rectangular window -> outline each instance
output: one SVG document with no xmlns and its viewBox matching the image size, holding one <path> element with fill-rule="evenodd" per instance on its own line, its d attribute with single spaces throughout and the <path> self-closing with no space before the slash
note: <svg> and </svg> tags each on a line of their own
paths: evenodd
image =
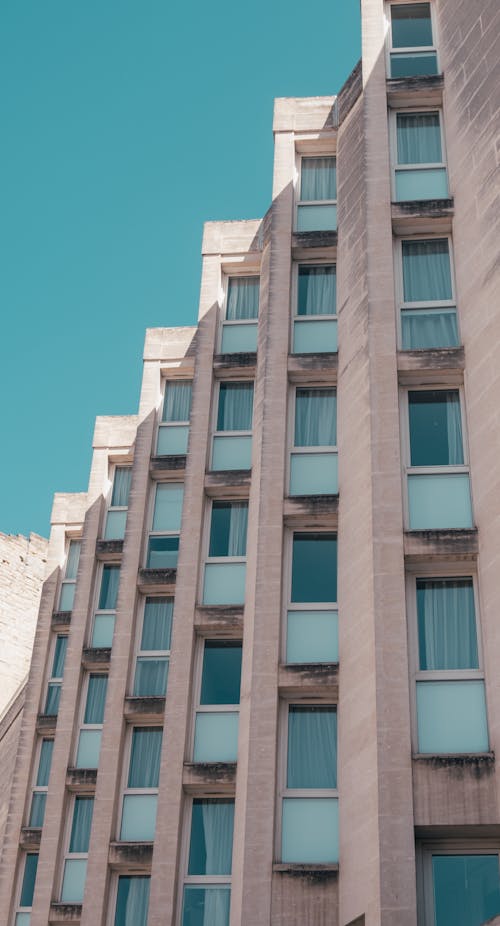
<svg viewBox="0 0 500 926">
<path fill-rule="evenodd" d="M 183 455 L 187 453 L 192 395 L 192 381 L 166 381 L 164 395 L 161 420 L 158 433 L 157 450 L 157 455 Z"/>
<path fill-rule="evenodd" d="M 473 525 L 468 468 L 466 464 L 462 416 L 459 389 L 425 390 L 408 391 L 408 419 L 409 441 L 407 474 L 408 484 L 409 525 L 411 529 L 469 528 Z"/>
<path fill-rule="evenodd" d="M 396 136 L 395 143 L 396 157 L 395 180 L 395 197 L 398 202 L 449 198 L 449 193 L 440 112 L 399 112 L 395 114 L 395 126 Z"/>
<path fill-rule="evenodd" d="M 336 275 L 336 265 L 322 265 L 300 264 L 297 270 L 297 288 L 295 313 L 293 321 L 293 353 L 320 353 L 337 351 Z"/>
<path fill-rule="evenodd" d="M 221 353 L 255 352 L 257 348 L 257 322 L 259 306 L 259 276 L 254 276 L 240 277 L 229 277 L 227 281 L 227 290 L 225 302 L 225 317 L 222 328 Z"/>
<path fill-rule="evenodd" d="M 410 602 L 410 612 L 413 616 L 417 667 L 416 673 L 417 751 L 421 753 L 452 754 L 485 752 L 489 749 L 486 710 L 484 677 L 480 662 L 480 651 L 478 643 L 474 587 L 472 577 L 450 576 L 445 578 L 419 577 L 411 580 L 411 594 L 415 596 L 414 602 Z"/>
<path fill-rule="evenodd" d="M 146 567 L 156 569 L 175 569 L 177 565 L 184 488 L 182 483 L 161 483 L 156 486 L 152 523 L 152 528 L 149 535 Z"/>
<path fill-rule="evenodd" d="M 291 664 L 326 663 L 338 663 L 337 561 L 337 536 L 329 533 L 297 532 L 292 535 L 288 560 L 291 568 L 288 581 L 289 593 L 286 627 L 286 662 Z"/>
<path fill-rule="evenodd" d="M 40 828 L 43 826 L 47 793 L 51 766 L 53 749 L 54 743 L 53 739 L 49 739 L 43 738 L 40 743 L 39 748 L 37 772 L 35 782 L 32 793 L 32 797 L 29 818 L 29 826 L 35 828 Z"/>
<path fill-rule="evenodd" d="M 218 389 L 218 400 L 216 425 L 213 439 L 212 458 L 212 470 L 247 470 L 251 468 L 252 434 L 253 402 L 254 387 L 252 382 L 220 382 Z"/>
<path fill-rule="evenodd" d="M 134 727 L 131 734 L 130 745 L 130 756 L 127 781 L 123 801 L 120 835 L 122 841 L 153 841 L 155 832 L 159 776 L 162 739 L 162 729 L 154 727 Z"/>
<path fill-rule="evenodd" d="M 61 690 L 68 639 L 66 635 L 56 635 L 53 653 L 51 673 L 48 682 L 44 713 L 50 715 L 58 715 Z"/>
<path fill-rule="evenodd" d="M 24 867 L 16 911 L 15 926 L 29 926 L 30 922 L 37 871 L 38 859 L 38 853 L 27 853 L 24 860 Z"/>
<path fill-rule="evenodd" d="M 114 565 L 104 565 L 102 569 L 99 595 L 94 619 L 92 639 L 92 647 L 99 648 L 108 648 L 112 646 L 120 575 L 120 566 Z"/>
<path fill-rule="evenodd" d="M 84 712 L 79 735 L 76 762 L 76 768 L 98 768 L 108 680 L 108 675 L 102 674 L 92 674 L 88 675 Z"/>
<path fill-rule="evenodd" d="M 237 757 L 242 645 L 240 641 L 206 640 L 203 644 L 203 654 L 199 701 L 196 709 L 193 758 L 194 762 L 236 762 Z"/>
<path fill-rule="evenodd" d="M 68 545 L 66 561 L 64 572 L 64 577 L 62 581 L 59 600 L 59 611 L 71 611 L 73 607 L 77 574 L 80 554 L 81 544 L 81 540 L 71 540 Z"/>
<path fill-rule="evenodd" d="M 116 466 L 114 472 L 111 502 L 106 517 L 106 522 L 104 534 L 104 540 L 124 539 L 128 506 L 132 472 L 131 466 Z"/>
<path fill-rule="evenodd" d="M 296 227 L 298 232 L 337 230 L 337 196 L 336 159 L 330 155 L 320 157 L 302 157 L 300 165 L 300 197 L 297 207 L 297 214 Z"/>
<path fill-rule="evenodd" d="M 322 704 L 312 705 L 288 705 L 287 755 L 282 804 L 282 838 L 281 857 L 283 862 L 308 863 L 333 863 L 338 861 L 337 740 L 337 715 L 335 706 Z"/>
<path fill-rule="evenodd" d="M 437 75 L 438 71 L 437 57 L 433 35 L 433 26 L 431 12 L 431 4 L 427 2 L 404 4 L 392 4 L 390 8 L 390 34 L 391 38 L 390 61 L 390 77 L 395 78 L 428 75 Z"/>
<path fill-rule="evenodd" d="M 422 853 L 423 908 L 421 918 L 423 926 L 477 926 L 488 923 L 500 913 L 500 879 L 498 847 L 487 843 L 465 843 L 460 846 L 454 842 L 424 846 Z"/>
<path fill-rule="evenodd" d="M 400 290 L 402 349 L 407 350 L 458 347 L 459 343 L 456 308 L 453 287 L 449 243 L 447 238 L 401 240 L 400 246 L 401 274 L 399 280 Z"/>
<path fill-rule="evenodd" d="M 215 501 L 212 503 L 208 554 L 204 575 L 203 603 L 212 605 L 225 604 L 239 605 L 244 603 L 246 570 L 246 555 L 248 508 L 248 501 L 235 502 Z"/>
<path fill-rule="evenodd" d="M 74 800 L 71 826 L 65 859 L 61 892 L 61 903 L 75 903 L 79 904 L 83 902 L 91 828 L 93 812 L 94 798 L 87 796 L 76 796 Z"/>
<path fill-rule="evenodd" d="M 133 690 L 133 695 L 139 697 L 163 697 L 166 693 L 170 653 L 170 647 L 173 610 L 173 598 L 146 598 L 144 609 L 140 642 L 136 660 Z"/>
<path fill-rule="evenodd" d="M 182 926 L 198 926 L 203 923 L 218 926 L 229 926 L 230 897 L 234 817 L 234 800 L 194 799 L 192 803 L 189 850 L 183 897 L 182 918 Z"/>
<path fill-rule="evenodd" d="M 150 882 L 150 876 L 127 876 L 118 877 L 118 884 L 114 923 L 114 926 L 147 926 L 149 904 Z"/>
<path fill-rule="evenodd" d="M 295 389 L 294 428 L 293 448 L 290 455 L 290 477 L 289 494 L 293 496 L 333 494 L 338 493 L 338 472 L 336 442 L 336 422 L 337 418 L 336 399 L 336 390 L 328 388 L 300 388 Z"/>
</svg>

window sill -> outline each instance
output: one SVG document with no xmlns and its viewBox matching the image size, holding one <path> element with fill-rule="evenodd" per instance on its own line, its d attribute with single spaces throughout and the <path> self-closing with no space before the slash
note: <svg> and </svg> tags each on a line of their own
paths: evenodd
<svg viewBox="0 0 500 926">
<path fill-rule="evenodd" d="M 185 471 L 187 454 L 178 455 L 163 455 L 153 456 L 150 461 L 150 473 L 153 479 L 159 479 L 172 473 L 180 474 Z"/>
<path fill-rule="evenodd" d="M 55 611 L 52 615 L 51 624 L 53 629 L 67 627 L 71 624 L 72 611 Z"/>
<path fill-rule="evenodd" d="M 318 385 L 318 374 L 321 374 L 321 385 L 327 384 L 335 386 L 337 381 L 338 357 L 338 352 L 312 352 L 310 353 L 294 353 L 288 355 L 288 371 L 290 382 L 294 384 L 305 385 Z"/>
<path fill-rule="evenodd" d="M 224 794 L 234 796 L 235 791 L 237 766 L 235 762 L 227 763 L 223 762 L 207 763 L 184 762 L 183 777 L 183 789 L 186 793 L 201 794 L 208 797 Z"/>
<path fill-rule="evenodd" d="M 292 255 L 295 260 L 299 255 L 293 252 L 295 249 L 322 248 L 334 248 L 337 246 L 338 234 L 336 230 L 328 230 L 326 231 L 307 231 L 302 232 L 296 231 L 292 231 Z"/>
<path fill-rule="evenodd" d="M 96 787 L 97 775 L 97 769 L 68 767 L 66 774 L 66 786 L 69 791 L 75 791 L 79 793 L 84 792 L 88 792 L 93 793 Z"/>
<path fill-rule="evenodd" d="M 333 530 L 337 530 L 339 499 L 338 495 L 296 496 L 287 496 L 284 500 L 284 518 L 286 526 L 301 528 L 306 525 Z"/>
<path fill-rule="evenodd" d="M 415 563 L 437 559 L 441 560 L 446 559 L 454 560 L 458 559 L 475 561 L 478 553 L 478 532 L 476 528 L 458 529 L 428 530 L 404 530 L 404 553 L 406 562 Z"/>
<path fill-rule="evenodd" d="M 138 574 L 138 587 L 141 592 L 147 592 L 152 590 L 159 591 L 173 592 L 175 588 L 177 568 L 171 568 L 159 569 L 151 568 L 141 568 Z"/>
<path fill-rule="evenodd" d="M 123 539 L 106 540 L 102 539 L 96 541 L 96 558 L 101 561 L 103 560 L 107 562 L 116 562 L 121 560 L 123 549 Z"/>
<path fill-rule="evenodd" d="M 108 862 L 110 867 L 116 871 L 125 871 L 129 874 L 132 869 L 134 873 L 150 873 L 153 851 L 153 842 L 127 842 L 115 841 L 110 843 L 109 847 Z"/>
<path fill-rule="evenodd" d="M 396 202 L 391 203 L 393 230 L 397 235 L 403 235 L 425 233 L 441 233 L 446 234 L 451 232 L 451 223 L 454 213 L 454 198 L 445 199 L 419 200 Z"/>
<path fill-rule="evenodd" d="M 434 768 L 457 767 L 474 766 L 472 767 L 484 766 L 489 766 L 493 767 L 495 764 L 495 752 L 487 752 L 485 753 L 473 753 L 467 754 L 463 753 L 455 754 L 421 754 L 417 753 L 412 756 L 413 760 L 417 762 L 430 765 Z"/>
<path fill-rule="evenodd" d="M 325 881 L 333 878 L 337 878 L 339 870 L 339 863 L 322 864 L 318 863 L 314 864 L 304 863 L 273 863 L 273 873 L 277 873 L 293 877 L 304 877 L 316 881 Z"/>
<path fill-rule="evenodd" d="M 243 614 L 244 610 L 243 606 L 222 605 L 218 606 L 208 606 L 198 605 L 196 608 L 194 626 L 198 632 L 202 631 L 203 635 L 208 634 L 212 636 L 227 638 L 228 637 L 241 639 L 243 632 Z"/>
<path fill-rule="evenodd" d="M 82 904 L 78 904 L 58 902 L 52 902 L 50 906 L 49 919 L 49 924 L 68 923 L 73 922 L 75 923 L 80 921 L 82 913 Z"/>
<path fill-rule="evenodd" d="M 338 676 L 339 668 L 338 663 L 312 663 L 308 664 L 283 664 L 279 666 L 278 680 L 279 694 L 284 697 L 292 697 L 311 696 L 324 697 L 329 703 L 338 701 Z"/>
<path fill-rule="evenodd" d="M 204 483 L 205 492 L 209 497 L 214 498 L 235 499 L 248 498 L 251 478 L 251 470 L 213 470 L 206 472 Z"/>
<path fill-rule="evenodd" d="M 135 721 L 156 720 L 163 717 L 165 706 L 165 696 L 129 696 L 125 698 L 124 707 L 124 716 L 127 721 Z"/>
<path fill-rule="evenodd" d="M 88 647 L 83 649 L 82 654 L 82 665 L 87 669 L 99 666 L 109 665 L 111 657 L 111 647 Z"/>
<path fill-rule="evenodd" d="M 36 726 L 37 732 L 42 733 L 55 733 L 57 722 L 57 715 L 55 715 L 40 713 L 37 717 Z"/>
<path fill-rule="evenodd" d="M 408 350 L 398 350 L 397 357 L 398 376 L 400 385 L 417 385 L 436 382 L 436 373 L 439 377 L 439 383 L 443 383 L 443 377 L 446 377 L 445 383 L 457 386 L 462 384 L 465 365 L 464 347 L 455 348 L 430 349 Z"/>
<path fill-rule="evenodd" d="M 19 843 L 20 848 L 24 850 L 36 850 L 40 847 L 42 828 L 38 827 L 22 826 L 21 829 Z"/>
<path fill-rule="evenodd" d="M 232 379 L 238 378 L 239 372 L 244 379 L 254 376 L 257 360 L 257 354 L 254 352 L 237 352 L 239 353 L 221 354 L 214 355 L 213 363 L 214 371 L 222 373 L 227 370 Z"/>
<path fill-rule="evenodd" d="M 442 104 L 444 84 L 444 75 L 425 75 L 395 78 L 390 77 L 385 80 L 389 107 L 396 108 L 418 105 L 427 106 L 438 106 Z"/>
</svg>

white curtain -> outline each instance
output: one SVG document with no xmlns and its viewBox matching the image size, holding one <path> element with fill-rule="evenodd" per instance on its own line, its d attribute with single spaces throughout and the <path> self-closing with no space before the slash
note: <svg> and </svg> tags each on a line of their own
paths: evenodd
<svg viewBox="0 0 500 926">
<path fill-rule="evenodd" d="M 146 926 L 148 916 L 150 877 L 128 876 L 121 876 L 119 882 L 115 922 L 114 926 Z"/>
<path fill-rule="evenodd" d="M 165 388 L 165 396 L 163 408 L 163 421 L 168 422 L 189 421 L 191 405 L 192 382 L 167 382 Z"/>
<path fill-rule="evenodd" d="M 442 163 L 442 156 L 439 113 L 398 113 L 397 118 L 397 136 L 398 164 Z"/>
<path fill-rule="evenodd" d="M 474 600 L 472 580 L 462 579 L 424 580 L 418 579 L 417 590 L 420 665 L 421 670 L 458 669 L 478 668 L 478 659 Z"/>
<path fill-rule="evenodd" d="M 257 318 L 259 305 L 259 277 L 230 278 L 228 289 L 226 316 L 227 320 L 245 320 Z"/>
<path fill-rule="evenodd" d="M 335 708 L 319 706 L 304 707 L 296 705 L 289 708 L 288 725 L 288 746 L 287 787 L 293 789 L 306 788 L 337 788 L 337 717 Z"/>
<path fill-rule="evenodd" d="M 81 541 L 71 541 L 69 547 L 65 572 L 65 579 L 76 579 L 77 572 L 81 547 Z"/>
<path fill-rule="evenodd" d="M 446 411 L 449 465 L 458 465 L 463 464 L 463 450 L 462 429 L 459 392 L 451 391 L 446 394 Z"/>
<path fill-rule="evenodd" d="M 88 852 L 93 811 L 94 799 L 91 797 L 76 797 L 74 807 L 70 843 L 69 849 L 70 853 L 84 853 Z"/>
<path fill-rule="evenodd" d="M 324 266 L 299 266 L 299 283 L 297 315 L 336 315 L 336 269 L 334 265 Z"/>
<path fill-rule="evenodd" d="M 303 158 L 301 165 L 301 201 L 309 201 L 336 200 L 336 162 L 334 157 L 318 157 L 316 158 Z"/>
<path fill-rule="evenodd" d="M 40 757 L 37 775 L 36 785 L 40 787 L 48 785 L 51 765 L 54 742 L 53 740 L 44 739 L 41 746 Z"/>
<path fill-rule="evenodd" d="M 164 651 L 170 649 L 171 628 L 173 615 L 173 598 L 146 598 L 143 624 L 141 646 L 141 650 L 159 650 Z"/>
<path fill-rule="evenodd" d="M 336 446 L 336 394 L 334 389 L 296 389 L 295 421 L 295 447 L 316 446 Z"/>
<path fill-rule="evenodd" d="M 84 720 L 84 724 L 99 724 L 103 723 L 108 678 L 106 674 L 90 675 L 85 711 Z"/>
<path fill-rule="evenodd" d="M 128 779 L 128 788 L 154 788 L 158 786 L 162 737 L 162 728 L 134 728 L 133 733 L 131 754 Z"/>
<path fill-rule="evenodd" d="M 234 801 L 227 801 L 208 800 L 201 803 L 206 858 L 204 875 L 222 875 L 231 873 L 234 813 Z"/>
<path fill-rule="evenodd" d="M 149 657 L 141 657 L 137 659 L 134 686 L 134 695 L 143 697 L 148 696 L 161 697 L 165 695 L 168 669 L 168 661 L 166 657 L 156 659 Z"/>
<path fill-rule="evenodd" d="M 217 427 L 217 431 L 226 431 L 251 430 L 252 426 L 253 402 L 253 383 L 220 383 Z"/>
<path fill-rule="evenodd" d="M 113 485 L 113 491 L 112 495 L 111 506 L 122 507 L 127 507 L 129 495 L 131 479 L 132 469 L 131 467 L 117 467 L 115 470 Z"/>
<path fill-rule="evenodd" d="M 458 346 L 458 332 L 456 314 L 456 309 L 430 312 L 424 310 L 402 311 L 402 346 L 404 350 L 409 350 L 452 347 Z"/>
<path fill-rule="evenodd" d="M 115 610 L 117 598 L 120 574 L 120 566 L 104 566 L 102 576 L 99 600 L 99 610 Z"/>
<path fill-rule="evenodd" d="M 402 241 L 404 297 L 404 302 L 419 302 L 452 300 L 452 293 L 449 249 L 447 239 L 430 239 L 432 240 Z"/>
<path fill-rule="evenodd" d="M 228 542 L 228 556 L 246 556 L 247 525 L 248 521 L 248 503 L 231 503 Z"/>
</svg>

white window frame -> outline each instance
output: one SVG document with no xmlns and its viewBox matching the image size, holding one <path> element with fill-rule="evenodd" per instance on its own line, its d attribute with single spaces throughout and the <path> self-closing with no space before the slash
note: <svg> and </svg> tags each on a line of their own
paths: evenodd
<svg viewBox="0 0 500 926">
<path fill-rule="evenodd" d="M 338 530 L 318 528 L 313 527 L 305 529 L 297 528 L 286 530 L 284 541 L 284 563 L 283 576 L 284 586 L 287 590 L 286 596 L 283 596 L 285 605 L 282 623 L 282 663 L 286 664 L 288 621 L 288 612 L 294 611 L 299 613 L 305 611 L 334 611 L 338 613 L 338 602 L 292 602 L 291 597 L 292 593 L 293 563 L 293 539 L 295 534 L 316 534 L 335 535 L 337 542 L 337 556 L 338 554 Z"/>
<path fill-rule="evenodd" d="M 37 781 L 41 757 L 43 743 L 48 740 L 54 744 L 54 736 L 40 736 L 37 741 L 33 766 L 32 785 L 30 795 L 30 800 L 28 810 L 28 825 L 30 828 L 39 829 L 30 822 L 32 809 L 33 799 L 35 795 L 45 795 L 45 801 L 48 791 L 48 785 L 37 785 Z M 50 775 L 51 767 L 49 770 L 49 781 Z M 52 765 L 52 757 L 51 762 Z"/>
<path fill-rule="evenodd" d="M 397 328 L 399 349 L 403 350 L 402 343 L 402 312 L 406 311 L 455 309 L 457 329 L 460 342 L 460 334 L 459 317 L 457 305 L 455 278 L 455 268 L 453 252 L 453 243 L 451 234 L 437 234 L 402 235 L 394 239 L 394 251 L 395 281 L 397 312 Z M 450 272 L 452 291 L 452 300 L 429 300 L 422 302 L 405 302 L 404 297 L 403 266 L 403 243 L 409 242 L 447 240 L 450 265 Z"/>
<path fill-rule="evenodd" d="M 21 906 L 21 898 L 25 871 L 27 856 L 30 855 L 35 855 L 39 856 L 39 851 L 26 851 L 22 853 L 17 872 L 15 898 L 15 905 L 12 923 L 15 926 L 18 914 L 31 914 L 33 907 Z M 35 877 L 34 891 L 36 891 L 36 879 Z"/>
<path fill-rule="evenodd" d="M 155 444 L 155 452 L 158 453 L 158 448 L 160 437 L 160 433 L 162 429 L 177 427 L 189 427 L 190 423 L 190 416 L 187 420 L 163 421 L 163 417 L 166 394 L 166 391 L 169 385 L 187 384 L 191 384 L 191 397 L 190 410 L 192 409 L 193 387 L 194 382 L 192 377 L 173 377 L 163 376 L 161 386 L 161 402 L 158 415 L 158 426 Z"/>
<path fill-rule="evenodd" d="M 198 636 L 195 646 L 195 651 L 193 675 L 193 684 L 196 694 L 192 715 L 191 728 L 189 732 L 189 737 L 190 749 L 189 753 L 190 757 L 194 756 L 196 721 L 197 715 L 203 713 L 240 713 L 241 694 L 240 701 L 236 704 L 201 704 L 201 693 L 205 644 L 208 642 L 214 642 L 222 645 L 226 644 L 239 645 L 242 650 L 243 644 L 243 640 L 236 638 L 220 638 L 209 635 L 205 637 Z"/>
<path fill-rule="evenodd" d="M 147 522 L 150 526 L 147 535 L 147 539 L 144 560 L 144 568 L 156 568 L 154 567 L 148 567 L 147 563 L 149 555 L 150 538 L 175 537 L 179 538 L 179 551 L 180 546 L 181 528 L 177 531 L 171 531 L 167 530 L 157 531 L 153 530 L 153 525 L 156 497 L 158 487 L 163 485 L 176 486 L 182 488 L 183 494 L 183 506 L 184 504 L 185 483 L 177 478 L 174 480 L 168 480 L 154 481 L 151 485 L 151 489 L 149 493 L 148 508 L 148 517 Z M 177 568 L 175 567 L 161 567 L 164 568 Z M 182 510 L 181 512 L 181 520 L 182 518 Z"/>
<path fill-rule="evenodd" d="M 68 633 L 52 633 L 52 638 L 50 642 L 47 675 L 47 681 L 44 690 L 45 694 L 41 713 L 45 713 L 45 707 L 47 703 L 49 688 L 59 687 L 59 704 L 60 699 L 64 675 L 65 662 L 67 657 Z M 58 638 L 65 638 L 66 642 L 66 648 L 63 666 L 63 674 L 60 676 L 53 675 L 56 652 L 57 642 Z M 54 716 L 48 713 L 47 716 Z"/>
<path fill-rule="evenodd" d="M 95 621 L 96 617 L 101 615 L 106 616 L 114 615 L 116 621 L 117 608 L 113 609 L 102 609 L 98 608 L 104 571 L 104 567 L 117 567 L 121 569 L 120 563 L 110 562 L 101 562 L 98 566 L 96 577 L 94 599 L 94 605 L 92 613 L 92 619 L 89 640 L 89 646 L 92 647 L 92 640 L 94 632 Z M 118 587 L 117 597 L 118 599 L 119 589 Z M 121 571 L 120 576 L 119 583 L 121 579 Z"/>
<path fill-rule="evenodd" d="M 249 504 L 249 498 L 234 498 L 214 498 L 207 499 L 207 515 L 205 519 L 205 535 L 203 539 L 203 545 L 206 552 L 204 560 L 204 564 L 215 563 L 223 564 L 230 563 L 247 563 L 247 555 L 243 556 L 210 556 L 209 552 L 210 548 L 210 543 L 212 512 L 214 503 L 221 503 L 230 505 L 237 504 L 246 504 L 248 510 Z M 248 526 L 247 528 L 247 554 L 248 552 Z"/>
<path fill-rule="evenodd" d="M 411 737 L 413 754 L 418 754 L 417 700 L 416 696 L 417 682 L 446 681 L 462 681 L 473 680 L 485 682 L 479 596 L 477 574 L 474 569 L 468 568 L 471 564 L 467 562 L 441 563 L 428 562 L 408 566 L 406 576 L 406 599 L 409 664 L 411 676 L 410 704 L 411 712 Z M 420 670 L 419 663 L 418 616 L 417 601 L 417 579 L 436 581 L 450 579 L 471 579 L 473 588 L 478 662 L 478 669 L 432 670 Z M 488 725 L 488 715 L 486 719 Z"/>
<path fill-rule="evenodd" d="M 214 796 L 201 793 L 186 798 L 184 805 L 180 867 L 182 873 L 181 888 L 179 892 L 178 914 L 176 918 L 177 923 L 182 926 L 182 919 L 185 887 L 196 886 L 208 888 L 213 887 L 228 887 L 232 893 L 232 878 L 235 842 L 233 829 L 233 851 L 231 863 L 231 873 L 227 875 L 188 875 L 193 802 L 196 800 L 219 801 L 225 802 L 232 801 L 235 805 L 235 796 L 221 795 Z"/>
<path fill-rule="evenodd" d="M 133 733 L 136 729 L 141 730 L 145 729 L 160 730 L 162 734 L 162 749 L 163 747 L 163 734 L 164 730 L 163 726 L 157 723 L 136 722 L 127 724 L 125 739 L 125 746 L 123 754 L 122 771 L 120 793 L 120 801 L 116 837 L 117 841 L 121 841 L 121 832 L 125 797 L 130 796 L 154 796 L 158 797 L 159 791 L 159 785 L 153 788 L 143 787 L 128 787 L 128 781 L 132 751 Z M 161 771 L 161 753 L 160 757 L 159 778 Z"/>
<path fill-rule="evenodd" d="M 308 159 L 331 158 L 335 161 L 337 170 L 338 155 L 336 151 L 332 152 L 324 152 L 318 151 L 302 152 L 296 151 L 296 160 L 295 164 L 296 170 L 295 205 L 294 212 L 294 230 L 297 231 L 298 227 L 299 206 L 338 206 L 338 188 L 337 191 L 337 198 L 333 199 L 315 200 L 303 200 L 301 191 L 302 179 L 302 162 Z"/>
<path fill-rule="evenodd" d="M 293 262 L 291 291 L 292 307 L 293 307 L 290 340 L 290 353 L 293 354 L 294 350 L 294 327 L 296 322 L 300 324 L 305 321 L 313 322 L 316 321 L 338 321 L 338 317 L 337 313 L 324 315 L 317 314 L 313 315 L 298 315 L 298 309 L 299 287 L 299 272 L 301 267 L 308 267 L 312 268 L 325 267 L 334 267 L 336 272 L 335 274 L 337 280 L 337 258 L 330 260 L 313 259 L 305 260 L 301 259 Z"/>
<path fill-rule="evenodd" d="M 253 424 L 255 409 L 255 379 L 249 379 L 242 380 L 236 379 L 222 379 L 216 381 L 214 385 L 212 415 L 211 439 L 209 444 L 210 452 L 210 469 L 212 468 L 213 460 L 213 451 L 215 438 L 226 437 L 232 437 L 236 438 L 247 437 L 253 438 Z M 221 385 L 252 385 L 253 390 L 252 411 L 252 427 L 248 430 L 217 430 L 219 408 L 220 390 Z"/>
<path fill-rule="evenodd" d="M 111 465 L 109 477 L 110 486 L 107 497 L 107 505 L 104 528 L 104 534 L 106 531 L 106 525 L 109 513 L 112 512 L 128 512 L 128 504 L 125 506 L 117 506 L 112 505 L 112 499 L 114 487 L 114 482 L 117 469 L 128 469 L 132 472 L 132 463 L 126 462 L 123 463 L 117 462 Z"/>
<path fill-rule="evenodd" d="M 416 848 L 417 884 L 417 902 L 418 926 L 434 926 L 435 922 L 434 907 L 434 884 L 432 868 L 432 855 L 454 855 L 461 856 L 484 855 L 497 855 L 500 869 L 500 845 L 497 838 L 485 839 L 429 839 L 418 842 Z"/>
<path fill-rule="evenodd" d="M 92 799 L 94 803 L 93 810 L 95 807 L 95 795 L 86 793 L 77 793 L 71 795 L 67 805 L 65 820 L 62 831 L 63 839 L 62 843 L 63 845 L 62 862 L 61 862 L 57 896 L 61 899 L 63 887 L 65 870 L 66 861 L 88 861 L 89 851 L 82 853 L 70 852 L 70 844 L 73 821 L 77 798 Z M 59 901 L 65 903 L 73 903 L 73 901 Z M 89 845 L 90 847 L 91 832 L 89 835 Z M 91 830 L 94 822 L 92 818 L 91 825 Z"/>
<path fill-rule="evenodd" d="M 66 537 L 65 550 L 62 577 L 57 598 L 59 610 L 61 610 L 60 605 L 63 592 L 63 587 L 72 585 L 75 590 L 77 575 L 73 578 L 66 578 L 66 572 L 70 547 L 72 542 L 77 543 L 80 545 L 77 573 L 78 573 L 82 543 L 82 537 Z"/>
<path fill-rule="evenodd" d="M 420 171 L 445 169 L 449 184 L 446 142 L 444 130 L 443 106 L 428 106 L 407 107 L 389 111 L 389 133 L 391 162 L 392 166 L 391 175 L 391 186 L 392 198 L 396 202 L 396 173 L 406 171 Z M 397 115 L 435 115 L 439 115 L 439 122 L 442 160 L 438 162 L 421 162 L 413 164 L 399 164 L 398 159 L 397 134 Z"/>
<path fill-rule="evenodd" d="M 169 666 L 171 654 L 171 649 L 167 650 L 141 650 L 141 644 L 146 604 L 147 600 L 162 599 L 169 599 L 174 607 L 175 600 L 173 595 L 143 595 L 138 614 L 137 629 L 133 663 L 130 684 L 130 691 L 133 692 L 135 684 L 135 680 L 138 658 L 164 659 Z M 143 695 L 130 695 L 134 697 L 150 697 Z M 167 675 L 167 687 L 168 685 L 168 673 Z"/>
<path fill-rule="evenodd" d="M 78 715 L 78 731 L 75 744 L 74 753 L 74 762 L 76 763 L 79 746 L 80 734 L 84 731 L 103 731 L 104 721 L 100 724 L 90 724 L 84 722 L 90 680 L 91 676 L 103 676 L 107 678 L 109 684 L 109 673 L 106 671 L 98 671 L 86 671 L 84 675 L 84 681 L 81 690 Z M 106 691 L 105 705 L 106 705 L 107 693 Z"/>
<path fill-rule="evenodd" d="M 335 394 L 335 401 L 338 402 L 338 397 L 337 386 L 329 383 L 315 384 L 306 383 L 308 384 L 290 384 L 288 404 L 288 419 L 289 447 L 287 457 L 287 494 L 289 494 L 291 470 L 291 458 L 293 453 L 308 454 L 317 454 L 321 453 L 328 454 L 338 453 L 338 447 L 337 443 L 330 445 L 309 445 L 305 446 L 295 445 L 295 433 L 296 401 L 297 391 L 330 390 Z"/>
<path fill-rule="evenodd" d="M 220 322 L 217 343 L 217 349 L 219 353 L 222 351 L 222 343 L 224 328 L 253 325 L 258 325 L 260 312 L 260 284 L 261 278 L 259 272 L 251 272 L 249 269 L 241 268 L 223 272 L 222 277 L 222 293 L 220 315 Z M 238 280 L 252 278 L 254 278 L 259 281 L 259 303 L 257 317 L 250 319 L 227 319 L 227 309 L 229 290 L 229 285 L 231 280 Z"/>
<path fill-rule="evenodd" d="M 388 79 L 409 79 L 407 78 L 391 78 L 391 54 L 401 54 L 436 53 L 436 58 L 437 74 L 432 76 L 440 76 L 441 72 L 437 36 L 437 25 L 435 9 L 433 0 L 393 0 L 393 2 L 387 2 L 385 10 L 385 19 L 387 40 L 386 43 L 386 71 Z M 394 47 L 392 43 L 392 17 L 391 10 L 392 6 L 415 5 L 419 2 L 429 2 L 431 18 L 431 26 L 434 45 L 428 46 L 402 46 Z"/>
</svg>

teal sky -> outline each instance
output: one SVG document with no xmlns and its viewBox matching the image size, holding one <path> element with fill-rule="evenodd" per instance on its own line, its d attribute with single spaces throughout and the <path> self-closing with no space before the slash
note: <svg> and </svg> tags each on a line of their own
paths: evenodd
<svg viewBox="0 0 500 926">
<path fill-rule="evenodd" d="M 0 410 L 3 439 L 0 488 L 0 532 L 48 534 L 53 492 L 86 490 L 94 419 L 97 414 L 124 414 L 137 412 L 145 327 L 195 323 L 197 316 L 202 226 L 205 220 L 256 218 L 264 214 L 270 203 L 272 172 L 272 98 L 335 94 L 360 56 L 359 0 L 255 0 L 249 5 L 222 0 L 176 4 L 163 0 L 3 0 L 0 9 L 0 178 Z"/>
</svg>

